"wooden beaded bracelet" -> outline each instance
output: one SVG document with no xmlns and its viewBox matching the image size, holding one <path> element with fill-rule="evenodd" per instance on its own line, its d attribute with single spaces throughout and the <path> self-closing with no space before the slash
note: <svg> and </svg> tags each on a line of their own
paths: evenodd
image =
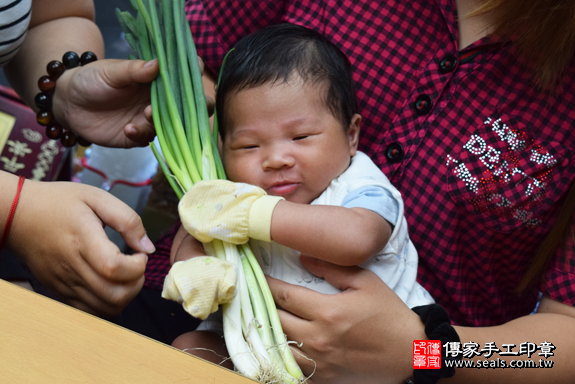
<svg viewBox="0 0 575 384">
<path fill-rule="evenodd" d="M 77 143 L 83 146 L 88 146 L 92 143 L 78 136 L 73 132 L 68 130 L 64 130 L 56 121 L 52 112 L 52 102 L 56 84 L 56 81 L 63 73 L 67 69 L 75 68 L 79 65 L 83 66 L 97 60 L 96 55 L 92 52 L 88 51 L 83 53 L 80 57 L 73 51 L 69 51 L 64 54 L 61 62 L 56 60 L 49 62 L 47 66 L 47 75 L 42 76 L 38 81 L 38 86 L 41 92 L 36 95 L 34 101 L 39 110 L 37 114 L 37 122 L 41 125 L 46 127 L 46 135 L 51 139 L 55 140 L 60 139 L 61 143 L 66 147 L 72 147 Z"/>
</svg>

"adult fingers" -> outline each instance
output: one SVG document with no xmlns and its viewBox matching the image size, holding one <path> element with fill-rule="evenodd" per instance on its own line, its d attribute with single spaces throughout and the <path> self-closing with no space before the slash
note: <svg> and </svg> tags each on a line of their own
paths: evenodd
<svg viewBox="0 0 575 384">
<path fill-rule="evenodd" d="M 313 383 L 312 379 L 317 367 L 317 364 L 311 356 L 298 347 L 291 346 L 292 353 L 295 358 L 298 365 L 302 371 L 303 375 L 307 378 L 305 382 L 306 384 Z"/>
<path fill-rule="evenodd" d="M 343 291 L 350 289 L 358 289 L 370 285 L 372 279 L 380 280 L 376 275 L 371 272 L 360 267 L 350 266 L 341 266 L 307 256 L 301 256 L 300 260 L 303 266 L 311 273 L 316 276 L 323 278 L 333 286 Z"/>
<path fill-rule="evenodd" d="M 64 268 L 67 270 L 66 277 L 56 281 L 52 281 L 51 288 L 63 302 L 77 308 L 99 316 L 110 316 L 118 313 L 138 294 L 144 282 L 144 277 L 142 273 L 136 280 L 124 282 L 111 281 L 101 276 L 87 262 L 78 262 Z M 75 269 L 70 272 L 70 268 Z"/>
<path fill-rule="evenodd" d="M 93 273 L 89 271 L 85 271 L 83 275 L 89 285 L 95 290 L 105 287 L 107 283 L 124 283 L 133 282 L 141 278 L 144 274 L 147 261 L 147 255 L 140 253 L 136 253 L 132 255 L 126 255 L 120 252 L 119 248 L 115 244 L 109 240 L 102 227 L 94 223 L 94 225 L 87 225 L 83 234 L 82 245 L 80 249 L 83 258 L 88 264 Z M 109 294 L 107 293 L 100 293 L 96 295 L 101 297 Z M 106 282 L 101 281 L 103 278 Z"/>
<path fill-rule="evenodd" d="M 89 271 L 85 274 L 85 279 L 82 284 L 73 288 L 72 300 L 77 299 L 93 310 L 89 312 L 101 315 L 113 315 L 122 311 L 140 291 L 144 283 L 144 276 L 142 272 L 137 279 L 125 282 L 121 281 L 110 281 L 95 273 L 95 271 Z M 127 259 L 131 256 L 125 256 Z"/>
<path fill-rule="evenodd" d="M 99 311 L 95 308 L 88 304 L 86 303 L 90 302 L 90 300 L 82 299 L 71 299 L 67 300 L 64 300 L 64 303 L 72 307 L 87 313 L 93 315 L 101 317 L 105 317 L 108 316 L 108 313 Z"/>
<path fill-rule="evenodd" d="M 156 135 L 154 126 L 147 119 L 144 115 L 139 115 L 135 117 L 133 121 L 127 124 L 124 128 L 124 134 L 128 141 L 125 146 L 129 148 L 136 146 L 147 146 L 150 142 L 154 140 L 155 135 Z"/>
<path fill-rule="evenodd" d="M 302 370 L 306 367 L 309 368 L 313 368 L 313 366 L 306 357 L 308 357 L 307 347 L 308 345 L 306 341 L 310 341 L 315 332 L 314 327 L 310 321 L 305 320 L 286 311 L 279 309 L 278 314 L 283 330 L 286 335 L 288 341 L 298 343 L 291 345 L 292 351 Z M 305 374 L 310 374 L 312 370 L 308 371 L 304 370 Z"/>
<path fill-rule="evenodd" d="M 325 309 L 326 303 L 326 299 L 330 295 L 325 295 L 304 287 L 293 285 L 271 277 L 266 276 L 267 281 L 276 304 L 283 309 L 305 320 L 313 320 Z"/>
<path fill-rule="evenodd" d="M 126 147 L 139 146 L 146 146 L 152 141 L 156 135 L 155 128 L 153 121 L 152 108 L 150 104 L 144 108 L 143 113 L 135 117 L 134 121 L 128 124 L 124 128 L 124 133 L 127 139 L 133 143 L 127 143 Z"/>
<path fill-rule="evenodd" d="M 309 378 L 313 378 L 313 375 L 316 370 L 317 365 L 313 358 L 308 355 L 299 348 L 297 347 L 291 346 L 291 351 L 306 380 L 305 384 L 312 383 L 314 382 Z"/>
<path fill-rule="evenodd" d="M 102 317 L 107 317 L 115 315 L 121 312 L 125 307 L 138 293 L 143 285 L 144 279 L 143 277 L 133 284 L 123 285 L 119 284 L 109 287 L 106 291 L 106 297 L 99 297 L 89 289 L 83 286 L 75 287 L 74 292 L 70 292 L 67 298 L 62 298 L 65 303 L 88 313 Z"/>
<path fill-rule="evenodd" d="M 144 116 L 150 124 L 153 124 L 153 116 L 152 109 L 151 105 L 148 105 L 144 110 Z"/>
<path fill-rule="evenodd" d="M 299 344 L 303 343 L 304 340 L 308 340 L 306 336 L 313 332 L 313 328 L 310 321 L 297 316 L 287 311 L 282 309 L 278 309 L 278 315 L 284 332 L 288 337 L 288 341 L 293 341 Z"/>
<path fill-rule="evenodd" d="M 127 245 L 137 252 L 150 253 L 154 252 L 155 248 L 152 242 L 147 236 L 141 219 L 134 210 L 133 210 L 126 204 L 113 196 L 94 187 L 94 190 L 86 194 L 86 200 L 88 205 L 101 220 L 105 224 L 121 234 L 122 238 L 126 241 Z"/>
<path fill-rule="evenodd" d="M 147 62 L 142 60 L 117 60 L 112 59 L 98 62 L 97 61 L 102 77 L 108 85 L 114 88 L 120 88 L 131 85 L 135 83 L 149 83 L 157 76 L 159 69 L 158 60 L 156 59 Z"/>
<path fill-rule="evenodd" d="M 155 128 L 153 121 L 152 109 L 151 105 L 147 105 L 144 109 L 143 112 L 134 117 L 133 121 L 128 124 L 124 127 L 124 133 L 127 139 L 131 141 L 134 145 L 127 144 L 130 146 L 146 146 L 152 141 L 153 141 L 156 135 Z"/>
</svg>

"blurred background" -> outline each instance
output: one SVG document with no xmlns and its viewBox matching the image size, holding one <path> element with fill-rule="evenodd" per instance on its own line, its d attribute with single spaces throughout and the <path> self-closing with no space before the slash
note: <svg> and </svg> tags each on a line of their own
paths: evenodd
<svg viewBox="0 0 575 384">
<path fill-rule="evenodd" d="M 122 36 L 122 31 L 116 18 L 114 9 L 118 8 L 123 11 L 127 10 L 132 11 L 130 0 L 95 0 L 96 12 L 96 22 L 101 30 L 103 35 L 106 49 L 106 58 L 128 58 L 132 51 L 128 44 L 124 40 Z M 4 76 L 2 71 L 0 71 L 1 76 L 0 81 L 1 85 L 9 86 Z"/>
</svg>

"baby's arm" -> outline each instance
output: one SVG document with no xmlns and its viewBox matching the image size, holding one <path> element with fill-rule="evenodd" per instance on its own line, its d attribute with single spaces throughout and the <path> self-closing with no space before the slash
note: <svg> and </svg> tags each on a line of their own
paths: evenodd
<svg viewBox="0 0 575 384">
<path fill-rule="evenodd" d="M 191 331 L 183 334 L 177 337 L 172 344 L 172 346 L 192 355 L 196 356 L 229 369 L 234 369 L 233 365 L 226 349 L 224 339 L 219 335 L 210 331 Z"/>
<path fill-rule="evenodd" d="M 170 264 L 173 264 L 178 261 L 184 261 L 191 258 L 201 256 L 207 256 L 202 244 L 186 231 L 184 227 L 180 226 L 174 238 L 170 254 Z"/>
<path fill-rule="evenodd" d="M 380 215 L 370 210 L 363 208 L 349 208 L 338 206 L 297 204 L 287 201 L 280 201 L 276 206 L 273 212 L 271 226 L 271 238 L 278 243 L 296 250 L 306 255 L 344 266 L 359 265 L 383 249 L 390 237 L 392 230 L 391 225 Z"/>
</svg>

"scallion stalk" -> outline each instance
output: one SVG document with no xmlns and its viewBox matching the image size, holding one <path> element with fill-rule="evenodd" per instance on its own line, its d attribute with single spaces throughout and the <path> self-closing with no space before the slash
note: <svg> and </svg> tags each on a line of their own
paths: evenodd
<svg viewBox="0 0 575 384">
<path fill-rule="evenodd" d="M 129 43 L 140 58 L 145 60 L 158 59 L 161 74 L 152 82 L 151 89 L 152 114 L 161 151 L 151 142 L 151 148 L 170 184 L 180 199 L 199 180 L 225 179 L 225 174 L 217 148 L 217 118 L 214 124 L 214 132 L 211 131 L 198 58 L 190 29 L 183 14 L 184 0 L 146 0 L 130 0 L 137 17 L 117 9 L 116 13 Z M 247 244 L 239 246 L 217 240 L 204 244 L 206 254 L 231 262 L 238 271 L 237 294 L 231 303 L 223 305 L 224 335 L 228 351 L 236 369 L 243 374 L 262 383 L 279 382 L 294 384 L 306 381 L 291 352 L 280 324 L 277 310 L 261 268 Z M 164 22 L 163 29 L 160 23 L 160 18 Z"/>
</svg>

